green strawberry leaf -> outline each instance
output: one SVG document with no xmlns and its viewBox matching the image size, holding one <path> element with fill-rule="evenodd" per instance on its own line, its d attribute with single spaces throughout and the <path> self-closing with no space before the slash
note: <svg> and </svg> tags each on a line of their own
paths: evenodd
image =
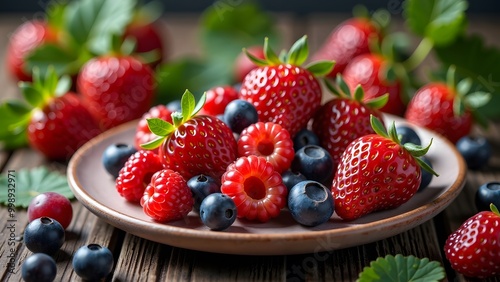
<svg viewBox="0 0 500 282">
<path fill-rule="evenodd" d="M 335 63 L 336 62 L 332 61 L 320 60 L 322 61 L 316 61 L 306 65 L 306 69 L 310 71 L 313 74 L 318 77 L 323 77 L 330 73 L 333 68 L 334 68 Z"/>
<path fill-rule="evenodd" d="M 18 85 L 23 95 L 23 97 L 32 107 L 36 107 L 42 103 L 43 99 L 42 95 L 40 95 L 40 93 L 39 89 L 35 88 L 35 87 L 32 83 L 28 82 L 21 81 Z"/>
<path fill-rule="evenodd" d="M 56 192 L 70 199 L 75 198 L 68 184 L 66 176 L 58 172 L 50 171 L 46 166 L 40 166 L 40 167 L 29 169 L 21 169 L 14 172 L 8 172 L 0 175 L 0 184 L 3 187 L 8 187 L 9 179 L 15 179 L 15 181 L 10 183 L 15 183 L 15 207 L 27 208 L 33 197 L 45 192 Z M 12 199 L 7 193 L 0 193 L 0 203 L 7 205 L 9 204 L 9 198 Z"/>
<path fill-rule="evenodd" d="M 309 53 L 309 48 L 307 42 L 307 37 L 308 36 L 304 35 L 293 44 L 288 54 L 287 62 L 292 65 L 299 66 L 300 66 L 307 60 Z"/>
<path fill-rule="evenodd" d="M 182 122 L 184 122 L 190 119 L 194 110 L 196 101 L 195 100 L 194 96 L 190 91 L 186 89 L 181 99 L 181 104 Z"/>
<path fill-rule="evenodd" d="M 29 120 L 31 115 L 30 114 L 31 108 L 25 105 L 20 105 L 23 103 L 19 101 L 12 101 L 12 103 L 6 102 L 0 104 L 0 148 L 7 149 L 13 149 L 26 146 L 28 143 L 26 131 Z M 17 110 L 20 108 L 25 108 L 21 111 Z"/>
<path fill-rule="evenodd" d="M 39 68 L 42 73 L 45 73 L 49 66 L 53 66 L 58 74 L 77 74 L 80 64 L 78 55 L 75 53 L 67 50 L 60 46 L 48 43 L 43 45 L 42 45 L 29 54 L 26 60 L 28 69 Z"/>
<path fill-rule="evenodd" d="M 141 147 L 142 148 L 148 150 L 152 150 L 159 147 L 163 142 L 164 142 L 165 138 L 164 136 L 159 136 L 146 143 L 140 145 Z"/>
<path fill-rule="evenodd" d="M 268 64 L 274 65 L 278 65 L 282 63 L 280 59 L 276 54 L 272 48 L 269 43 L 269 38 L 265 37 L 263 49 L 266 60 L 255 61 L 255 57 L 253 56 L 249 57 L 252 61 L 257 63 L 260 64 L 265 61 L 265 65 L 270 65 Z"/>
<path fill-rule="evenodd" d="M 355 90 L 354 95 L 354 99 L 357 101 L 363 101 L 364 97 L 364 89 L 360 86 L 362 85 L 358 85 Z"/>
<path fill-rule="evenodd" d="M 465 12 L 468 6 L 467 0 L 432 0 L 428 1 L 414 0 L 409 0 L 404 2 L 404 15 L 406 19 L 407 27 L 416 34 L 430 39 L 437 46 L 443 46 L 452 43 L 458 36 L 464 33 L 466 21 L 466 16 Z"/>
<path fill-rule="evenodd" d="M 378 118 L 373 115 L 370 115 L 370 122 L 373 129 L 377 134 L 383 137 L 389 138 L 389 133 L 388 135 L 387 130 L 384 125 Z"/>
<path fill-rule="evenodd" d="M 349 87 L 345 81 L 340 74 L 337 74 L 336 79 L 336 83 L 339 88 L 341 92 L 350 97 L 351 97 L 351 92 Z"/>
<path fill-rule="evenodd" d="M 162 119 L 158 118 L 150 118 L 152 119 L 147 119 L 147 123 L 149 128 L 151 132 L 158 136 L 166 136 L 171 133 L 174 129 L 174 126 L 170 123 Z"/>
<path fill-rule="evenodd" d="M 365 105 L 373 109 L 379 109 L 386 105 L 389 99 L 389 93 L 384 93 L 386 94 L 370 99 L 364 101 Z"/>
<path fill-rule="evenodd" d="M 373 282 L 377 281 L 392 282 L 405 282 L 409 281 L 418 282 L 424 282 L 439 281 L 445 277 L 445 271 L 438 261 L 431 261 L 427 258 L 422 259 L 412 256 L 403 256 L 399 254 L 395 256 L 388 255 L 384 258 L 380 257 L 370 263 L 370 267 L 365 267 L 357 279 L 358 282 Z"/>
</svg>

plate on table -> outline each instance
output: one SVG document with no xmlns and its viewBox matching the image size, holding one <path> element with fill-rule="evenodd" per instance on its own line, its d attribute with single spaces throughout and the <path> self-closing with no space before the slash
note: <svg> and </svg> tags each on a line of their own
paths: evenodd
<svg viewBox="0 0 500 282">
<path fill-rule="evenodd" d="M 340 249 L 373 242 L 398 234 L 415 227 L 434 217 L 451 203 L 461 191 L 465 182 L 466 166 L 462 158 L 453 145 L 443 137 L 423 128 L 413 126 L 421 138 L 424 145 L 428 144 L 432 137 L 433 143 L 427 155 L 433 164 L 434 170 L 441 176 L 433 178 L 429 186 L 406 203 L 395 209 L 372 213 L 354 221 L 345 222 L 334 214 L 327 223 L 312 228 L 302 226 L 295 222 L 287 211 L 283 210 L 280 215 L 266 223 L 257 223 L 238 219 L 231 227 L 224 231 L 212 231 L 205 227 L 195 212 L 191 212 L 186 219 L 169 223 L 157 223 L 144 214 L 140 205 L 129 203 L 119 195 L 114 186 L 114 180 L 107 173 L 101 163 L 101 156 L 106 147 L 115 143 L 128 143 L 132 144 L 137 120 L 112 129 L 92 139 L 78 150 L 69 163 L 67 173 L 70 186 L 78 200 L 93 213 L 110 224 L 134 235 L 153 241 L 178 247 L 202 251 L 230 254 L 253 255 L 270 255 L 299 254 Z M 394 120 L 398 124 L 406 123 L 403 119 L 386 115 L 386 125 Z"/>
</svg>

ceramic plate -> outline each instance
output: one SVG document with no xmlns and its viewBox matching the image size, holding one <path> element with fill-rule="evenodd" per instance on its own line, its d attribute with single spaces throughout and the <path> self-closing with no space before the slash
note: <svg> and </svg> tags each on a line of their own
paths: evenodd
<svg viewBox="0 0 500 282">
<path fill-rule="evenodd" d="M 466 167 L 463 160 L 452 144 L 440 136 L 422 128 L 414 127 L 425 145 L 433 138 L 433 143 L 428 155 L 440 177 L 434 177 L 429 187 L 415 195 L 410 201 L 395 209 L 373 213 L 351 222 L 344 222 L 335 215 L 326 223 L 313 228 L 304 227 L 294 222 L 290 214 L 285 209 L 278 217 L 264 224 L 238 220 L 228 229 L 221 232 L 211 231 L 202 224 L 196 213 L 191 212 L 185 220 L 164 224 L 155 222 L 146 216 L 139 205 L 126 202 L 115 190 L 114 183 L 101 164 L 101 155 L 107 146 L 119 142 L 132 143 L 136 122 L 131 122 L 108 131 L 88 142 L 72 158 L 68 167 L 68 177 L 70 185 L 77 199 L 92 212 L 113 226 L 140 237 L 161 243 L 194 250 L 231 254 L 256 255 L 275 255 L 309 253 L 345 248 L 377 241 L 400 233 L 412 228 L 432 218 L 450 204 L 460 192 L 465 182 Z M 398 125 L 406 121 L 388 115 L 385 121 L 395 120 Z"/>
</svg>

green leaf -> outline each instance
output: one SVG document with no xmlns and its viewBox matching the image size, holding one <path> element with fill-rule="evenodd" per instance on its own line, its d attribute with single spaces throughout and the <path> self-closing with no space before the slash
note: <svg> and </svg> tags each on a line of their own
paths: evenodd
<svg viewBox="0 0 500 282">
<path fill-rule="evenodd" d="M 280 59 L 273 50 L 269 43 L 269 40 L 267 36 L 264 41 L 264 45 L 263 47 L 264 53 L 266 60 L 266 64 L 277 65 L 281 64 L 282 63 Z M 260 63 L 259 61 L 255 61 L 255 58 L 251 58 L 254 57 L 250 55 L 249 57 L 252 61 L 256 63 Z"/>
<path fill-rule="evenodd" d="M 11 100 L 5 102 L 5 105 L 10 112 L 14 114 L 22 116 L 30 113 L 32 109 L 32 108 L 25 103 L 19 100 Z"/>
<path fill-rule="evenodd" d="M 158 136 L 166 136 L 170 134 L 174 129 L 174 126 L 170 123 L 162 119 L 158 118 L 151 118 L 146 120 L 149 128 L 151 132 Z"/>
<path fill-rule="evenodd" d="M 340 74 L 337 74 L 336 79 L 336 83 L 339 88 L 345 95 L 350 96 L 351 96 L 351 92 L 349 87 L 345 81 Z"/>
<path fill-rule="evenodd" d="M 457 37 L 465 31 L 466 17 L 465 12 L 468 6 L 467 1 L 463 0 L 428 0 L 424 1 L 418 0 L 409 0 L 404 2 L 404 15 L 406 19 L 406 23 L 410 30 L 418 35 L 431 39 L 435 45 L 442 46 L 452 43 Z"/>
<path fill-rule="evenodd" d="M 409 281 L 416 282 L 424 282 L 439 281 L 445 277 L 445 271 L 438 261 L 431 261 L 427 258 L 422 259 L 412 256 L 403 256 L 399 254 L 395 256 L 388 255 L 384 258 L 380 257 L 370 263 L 370 267 L 365 267 L 357 279 L 358 282 L 372 282 L 376 281 L 393 282 L 405 282 Z"/>
<path fill-rule="evenodd" d="M 470 90 L 472 86 L 472 79 L 470 78 L 465 78 L 458 82 L 456 86 L 456 90 L 458 93 L 460 97 L 464 97 Z"/>
<path fill-rule="evenodd" d="M 58 79 L 57 85 L 55 91 L 55 95 L 59 97 L 65 94 L 70 90 L 72 83 L 72 82 L 71 78 L 67 75 L 64 75 Z"/>
<path fill-rule="evenodd" d="M 26 131 L 27 127 L 30 117 L 30 112 L 13 110 L 11 107 L 17 108 L 18 107 L 23 107 L 19 105 L 17 106 L 7 102 L 0 104 L 0 148 L 5 149 L 13 149 L 26 146 L 28 143 Z M 22 102 L 12 102 L 15 104 L 19 104 Z"/>
<path fill-rule="evenodd" d="M 57 74 L 76 74 L 80 66 L 78 59 L 78 55 L 64 49 L 60 46 L 49 43 L 42 45 L 29 54 L 26 60 L 28 69 L 30 70 L 34 68 L 38 67 L 42 73 L 45 73 L 50 66 L 54 67 Z"/>
<path fill-rule="evenodd" d="M 142 148 L 148 150 L 152 150 L 159 147 L 164 141 L 166 138 L 163 136 L 158 136 L 158 137 L 146 143 L 140 145 L 141 147 Z"/>
<path fill-rule="evenodd" d="M 361 85 L 358 85 L 355 90 L 354 95 L 354 99 L 357 101 L 363 101 L 364 97 L 364 90 Z"/>
<path fill-rule="evenodd" d="M 386 94 L 366 100 L 363 102 L 368 106 L 373 109 L 379 109 L 386 105 L 389 99 L 389 93 L 384 93 Z"/>
<path fill-rule="evenodd" d="M 196 104 L 196 105 L 192 113 L 192 116 L 196 115 L 203 107 L 205 105 L 206 101 L 206 92 L 204 92 L 201 97 Z"/>
<path fill-rule="evenodd" d="M 11 198 L 15 198 L 15 207 L 27 208 L 33 197 L 45 192 L 56 192 L 70 199 L 75 198 L 68 184 L 66 176 L 58 172 L 50 171 L 45 165 L 30 169 L 21 169 L 10 173 L 8 172 L 0 175 L 0 185 L 7 188 L 10 180 L 10 184 L 15 183 L 15 194 Z M 0 193 L 0 203 L 7 205 L 9 204 L 9 196 L 8 193 Z"/>
<path fill-rule="evenodd" d="M 374 115 L 370 115 L 370 122 L 372 127 L 377 134 L 384 137 L 389 138 L 389 136 L 385 127 L 381 121 L 376 117 Z"/>
<path fill-rule="evenodd" d="M 464 103 L 470 108 L 475 109 L 479 108 L 487 104 L 491 99 L 491 94 L 483 91 L 475 91 L 477 92 L 469 93 L 467 94 L 464 99 Z"/>
<path fill-rule="evenodd" d="M 23 95 L 23 97 L 30 105 L 34 107 L 37 107 L 41 104 L 43 100 L 43 96 L 41 95 L 40 90 L 36 88 L 29 82 L 25 82 L 21 81 L 18 85 Z"/>
<path fill-rule="evenodd" d="M 309 53 L 309 48 L 307 42 L 307 37 L 308 36 L 304 35 L 293 44 L 288 54 L 288 62 L 292 65 L 300 66 L 307 60 Z"/>
<path fill-rule="evenodd" d="M 67 6 L 65 22 L 69 33 L 76 44 L 80 45 L 96 54 L 103 54 L 111 50 L 112 38 L 113 34 L 121 35 L 133 17 L 134 8 L 137 3 L 135 0 L 123 0 L 119 1 L 109 0 L 82 0 L 78 1 L 73 1 Z"/>
<path fill-rule="evenodd" d="M 316 76 L 321 77 L 325 76 L 330 73 L 333 68 L 334 68 L 335 63 L 336 62 L 332 61 L 320 60 L 322 61 L 316 61 L 311 63 L 306 66 L 307 71 L 308 70 Z"/>
<path fill-rule="evenodd" d="M 194 96 L 190 91 L 186 89 L 181 99 L 181 104 L 182 118 L 183 116 L 182 122 L 184 122 L 191 118 L 194 109 L 196 105 L 196 102 Z"/>
</svg>

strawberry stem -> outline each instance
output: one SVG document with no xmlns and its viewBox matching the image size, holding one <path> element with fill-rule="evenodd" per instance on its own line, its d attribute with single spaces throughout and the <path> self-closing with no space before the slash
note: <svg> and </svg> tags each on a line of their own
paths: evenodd
<svg viewBox="0 0 500 282">
<path fill-rule="evenodd" d="M 403 64 L 405 68 L 408 72 L 413 70 L 417 68 L 425 59 L 431 51 L 434 45 L 432 40 L 428 38 L 423 38 L 413 53 L 407 60 L 403 62 Z"/>
</svg>

